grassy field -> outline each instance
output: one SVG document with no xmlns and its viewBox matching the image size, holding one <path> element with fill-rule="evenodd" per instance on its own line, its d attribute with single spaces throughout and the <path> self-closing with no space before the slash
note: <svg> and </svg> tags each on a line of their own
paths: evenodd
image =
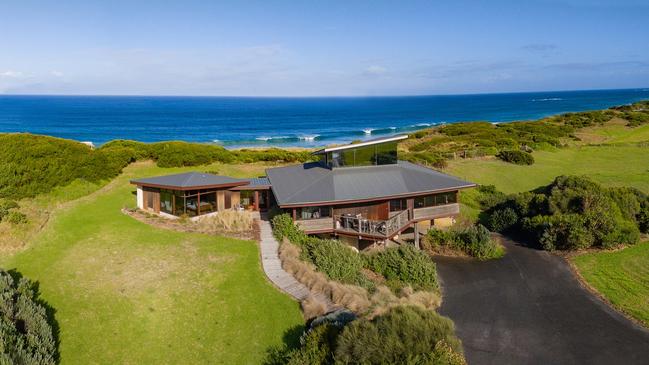
<svg viewBox="0 0 649 365">
<path fill-rule="evenodd" d="M 61 364 L 88 364 L 200 363 L 243 364 L 259 363 L 268 347 L 281 343 L 286 331 L 303 323 L 298 304 L 279 292 L 266 281 L 260 266 L 258 249 L 255 242 L 160 230 L 141 223 L 121 213 L 121 207 L 135 205 L 134 187 L 127 182 L 130 178 L 183 171 L 179 169 L 160 169 L 149 163 L 138 163 L 128 167 L 122 175 L 107 185 L 85 197 L 65 203 L 54 212 L 44 227 L 29 242 L 27 248 L 16 254 L 1 259 L 0 264 L 7 269 L 15 268 L 26 276 L 39 282 L 43 298 L 56 309 L 56 318 L 60 327 Z M 261 165 L 213 166 L 206 169 L 239 176 L 254 176 L 264 172 Z"/>
<path fill-rule="evenodd" d="M 645 326 L 649 327 L 649 241 L 619 251 L 590 253 L 575 257 L 573 261 L 586 281 L 600 293 L 606 297 L 613 305 L 642 322 Z"/>
<path fill-rule="evenodd" d="M 642 147 L 634 145 L 623 146 L 578 146 L 559 149 L 555 151 L 540 151 L 534 152 L 535 164 L 528 166 L 521 166 L 503 162 L 494 158 L 450 161 L 449 166 L 445 171 L 456 176 L 481 184 L 492 184 L 502 191 L 508 193 L 527 191 L 549 183 L 558 175 L 586 175 L 605 185 L 612 186 L 628 186 L 635 187 L 649 194 L 649 147 Z"/>
</svg>

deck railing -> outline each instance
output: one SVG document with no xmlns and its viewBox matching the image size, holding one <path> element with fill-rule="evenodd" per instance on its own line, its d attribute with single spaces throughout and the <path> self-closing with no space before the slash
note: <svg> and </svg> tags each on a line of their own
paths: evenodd
<svg viewBox="0 0 649 365">
<path fill-rule="evenodd" d="M 334 230 L 386 237 L 391 235 L 403 228 L 408 223 L 410 219 L 408 210 L 404 210 L 393 216 L 387 220 L 373 220 L 355 216 L 343 215 L 334 215 Z"/>
</svg>

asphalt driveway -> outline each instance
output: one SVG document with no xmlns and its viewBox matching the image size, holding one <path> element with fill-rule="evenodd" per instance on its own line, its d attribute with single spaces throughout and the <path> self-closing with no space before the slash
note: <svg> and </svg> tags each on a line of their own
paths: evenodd
<svg viewBox="0 0 649 365">
<path fill-rule="evenodd" d="M 506 239 L 507 254 L 503 259 L 484 262 L 455 258 L 439 257 L 435 259 L 442 282 L 444 298 L 440 312 L 454 320 L 469 364 L 649 364 L 649 332 L 620 315 L 580 286 L 564 260 L 549 253 L 519 246 Z"/>
</svg>

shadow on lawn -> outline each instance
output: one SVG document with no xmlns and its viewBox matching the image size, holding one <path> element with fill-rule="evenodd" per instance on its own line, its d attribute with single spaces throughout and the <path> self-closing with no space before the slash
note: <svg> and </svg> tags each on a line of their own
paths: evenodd
<svg viewBox="0 0 649 365">
<path fill-rule="evenodd" d="M 282 336 L 283 344 L 269 347 L 266 351 L 266 356 L 263 362 L 266 365 L 275 365 L 284 364 L 288 361 L 287 356 L 291 350 L 299 348 L 300 344 L 300 338 L 305 330 L 305 325 L 296 325 L 286 330 Z"/>
</svg>

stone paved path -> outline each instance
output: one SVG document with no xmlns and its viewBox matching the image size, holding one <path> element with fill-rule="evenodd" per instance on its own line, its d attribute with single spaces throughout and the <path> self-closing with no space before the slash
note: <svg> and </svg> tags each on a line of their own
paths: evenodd
<svg viewBox="0 0 649 365">
<path fill-rule="evenodd" d="M 299 301 L 303 301 L 312 294 L 306 286 L 299 282 L 290 274 L 283 269 L 281 263 L 278 253 L 279 244 L 273 235 L 270 223 L 265 219 L 260 219 L 259 222 L 261 239 L 260 244 L 262 263 L 263 268 L 266 275 L 273 284 Z M 326 295 L 315 293 L 312 295 L 327 306 L 327 312 L 337 308 Z"/>
</svg>

